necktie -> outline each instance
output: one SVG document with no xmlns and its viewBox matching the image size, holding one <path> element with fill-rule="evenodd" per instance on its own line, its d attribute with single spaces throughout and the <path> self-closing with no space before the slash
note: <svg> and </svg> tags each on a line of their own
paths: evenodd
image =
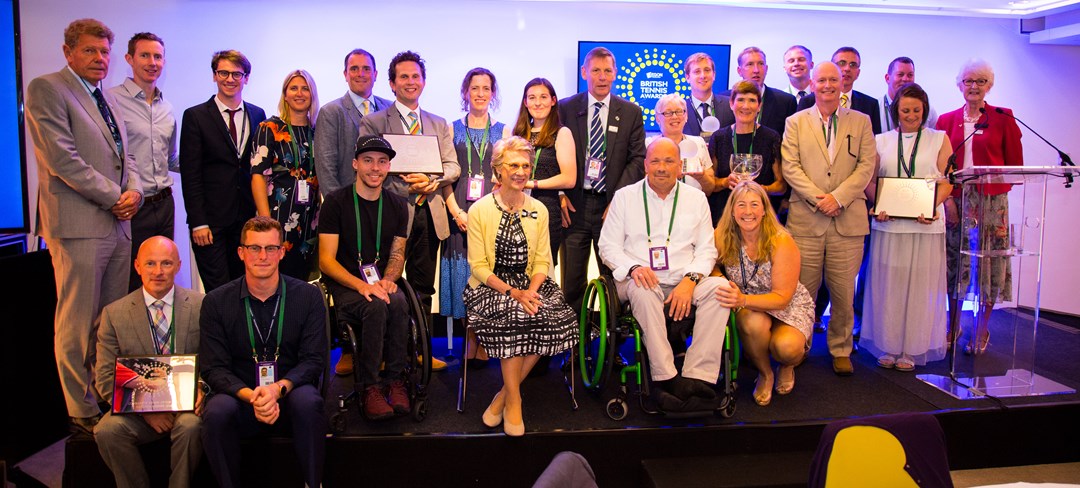
<svg viewBox="0 0 1080 488">
<path fill-rule="evenodd" d="M 702 103 L 701 106 L 702 117 L 703 119 L 709 117 L 711 114 L 710 105 L 707 103 Z"/>
<path fill-rule="evenodd" d="M 419 122 L 418 117 L 415 111 L 410 111 L 408 114 L 408 130 L 411 135 L 416 135 L 420 134 L 420 126 Z"/>
<path fill-rule="evenodd" d="M 370 112 L 370 102 L 366 99 L 362 101 L 361 112 L 362 116 L 367 116 Z"/>
<path fill-rule="evenodd" d="M 797 102 L 801 101 L 807 94 L 808 93 L 804 90 L 800 90 L 797 94 Z"/>
<path fill-rule="evenodd" d="M 603 161 L 606 159 L 606 142 L 601 121 L 600 113 L 604 105 L 601 101 L 594 103 L 594 111 L 591 118 L 589 134 L 589 152 L 590 158 L 594 158 Z M 601 163 L 598 176 L 592 184 L 593 191 L 598 192 L 603 192 L 606 187 L 605 176 L 606 178 L 606 164 Z"/>
<path fill-rule="evenodd" d="M 849 106 L 849 100 L 847 95 L 846 94 L 842 94 L 840 100 L 840 106 L 843 108 L 848 108 Z"/>
<path fill-rule="evenodd" d="M 157 337 L 159 345 L 159 353 L 164 355 L 171 354 L 171 350 L 169 346 L 170 325 L 165 315 L 164 310 L 165 303 L 161 300 L 156 300 L 150 305 L 153 312 L 154 327 Z"/>
<path fill-rule="evenodd" d="M 237 131 L 235 121 L 235 114 L 240 111 L 239 107 L 238 109 L 226 109 L 225 112 L 229 114 L 229 122 L 228 129 L 235 146 L 239 149 L 240 142 L 237 138 Z"/>
<path fill-rule="evenodd" d="M 96 102 L 97 107 L 102 117 L 111 133 L 118 154 L 123 154 L 122 141 L 118 127 L 113 117 L 99 88 L 95 88 L 93 92 L 93 96 Z"/>
<path fill-rule="evenodd" d="M 891 131 L 894 122 L 892 116 L 890 108 L 890 104 L 887 98 L 885 98 L 884 103 L 885 117 L 886 127 L 886 131 Z"/>
</svg>

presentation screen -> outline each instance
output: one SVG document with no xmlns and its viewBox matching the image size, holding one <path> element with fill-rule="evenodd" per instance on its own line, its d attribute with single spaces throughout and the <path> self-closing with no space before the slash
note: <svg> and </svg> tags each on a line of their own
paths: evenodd
<svg viewBox="0 0 1080 488">
<path fill-rule="evenodd" d="M 655 117 L 655 105 L 658 98 L 669 93 L 678 93 L 688 100 L 691 95 L 691 89 L 686 80 L 683 65 L 689 55 L 699 52 L 707 53 L 716 64 L 716 77 L 713 90 L 717 93 L 728 89 L 728 75 L 731 49 L 729 45 L 633 42 L 612 42 L 578 41 L 578 66 L 583 66 L 586 53 L 595 47 L 604 46 L 615 55 L 617 75 L 611 92 L 634 103 L 642 108 L 646 132 L 659 132 Z M 587 82 L 578 75 L 578 92 L 587 91 Z"/>
<path fill-rule="evenodd" d="M 19 57 L 17 2 L 13 0 L 0 0 L 0 233 L 24 233 L 29 231 L 27 203 L 25 160 L 23 152 L 23 134 L 21 72 Z"/>
</svg>

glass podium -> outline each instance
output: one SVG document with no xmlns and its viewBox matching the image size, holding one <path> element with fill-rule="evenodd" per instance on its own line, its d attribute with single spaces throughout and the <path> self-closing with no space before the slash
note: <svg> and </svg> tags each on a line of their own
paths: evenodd
<svg viewBox="0 0 1080 488">
<path fill-rule="evenodd" d="M 948 375 L 922 374 L 917 378 L 960 400 L 990 397 L 1009 397 L 1075 393 L 1074 389 L 1038 374 L 1036 348 L 1039 337 L 1040 293 L 1043 261 L 1042 247 L 1046 233 L 1045 208 L 1048 185 L 1080 176 L 1076 167 L 1050 166 L 973 166 L 953 173 L 953 183 L 963 189 L 960 205 L 960 248 L 958 254 L 948 258 L 957 260 L 960 277 L 955 291 L 962 302 L 972 303 L 973 321 L 959 320 L 963 334 L 947 357 L 951 366 Z M 1032 310 L 1031 316 L 1015 310 L 992 310 L 996 302 L 1020 302 L 1021 292 Z M 984 330 L 993 330 L 992 336 L 976 336 L 977 324 L 984 324 Z M 997 198 L 986 196 L 995 193 L 1003 195 Z"/>
</svg>

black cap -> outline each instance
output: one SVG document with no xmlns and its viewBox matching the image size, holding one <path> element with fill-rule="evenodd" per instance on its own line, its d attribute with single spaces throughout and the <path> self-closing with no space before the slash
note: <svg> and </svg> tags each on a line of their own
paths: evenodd
<svg viewBox="0 0 1080 488">
<path fill-rule="evenodd" d="M 372 151 L 380 152 L 386 155 L 391 159 L 395 157 L 396 153 L 389 143 L 382 137 L 378 135 L 361 136 L 357 139 L 355 147 L 354 158 L 363 152 Z"/>
</svg>

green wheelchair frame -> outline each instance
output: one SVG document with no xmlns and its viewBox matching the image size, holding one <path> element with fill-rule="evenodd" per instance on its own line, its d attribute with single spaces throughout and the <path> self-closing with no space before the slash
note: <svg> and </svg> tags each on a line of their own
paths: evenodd
<svg viewBox="0 0 1080 488">
<path fill-rule="evenodd" d="M 609 399 L 605 406 L 608 417 L 614 420 L 624 420 L 628 413 L 629 380 L 637 386 L 638 403 L 642 410 L 649 414 L 674 415 L 655 408 L 646 403 L 646 398 L 650 396 L 647 352 L 643 346 L 642 329 L 634 317 L 628 310 L 624 311 L 616 293 L 613 280 L 609 277 L 602 276 L 589 282 L 586 288 L 579 317 L 579 347 L 578 355 L 583 384 L 587 390 L 596 393 L 602 392 L 610 376 L 617 372 L 619 376 L 619 389 L 615 397 Z M 735 393 L 739 356 L 739 345 L 734 313 L 730 313 L 724 340 L 724 350 L 721 362 L 720 381 L 723 387 L 718 408 L 713 412 L 724 418 L 732 418 L 736 409 Z M 626 340 L 633 339 L 633 362 L 628 361 L 618 351 Z"/>
</svg>

